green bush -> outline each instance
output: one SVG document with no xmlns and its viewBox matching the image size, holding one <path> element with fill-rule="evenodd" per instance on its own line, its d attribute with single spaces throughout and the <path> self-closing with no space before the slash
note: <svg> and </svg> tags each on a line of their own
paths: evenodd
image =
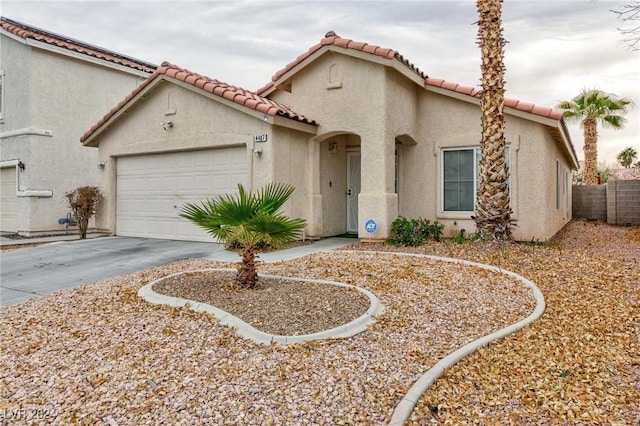
<svg viewBox="0 0 640 426">
<path fill-rule="evenodd" d="M 453 243 L 460 244 L 465 243 L 467 240 L 464 234 L 465 230 L 461 228 L 460 232 L 459 232 L 452 237 L 451 240 Z"/>
<path fill-rule="evenodd" d="M 410 219 L 403 217 L 398 217 L 392 224 L 388 241 L 389 244 L 400 246 L 419 246 L 424 244 L 431 234 L 436 241 L 440 241 L 444 226 L 437 221 L 431 224 L 429 220 L 420 218 L 416 219 Z"/>
<path fill-rule="evenodd" d="M 430 225 L 429 230 L 430 235 L 433 236 L 434 240 L 438 242 L 440 242 L 444 227 L 444 225 L 440 223 L 436 220 L 434 223 Z"/>
</svg>

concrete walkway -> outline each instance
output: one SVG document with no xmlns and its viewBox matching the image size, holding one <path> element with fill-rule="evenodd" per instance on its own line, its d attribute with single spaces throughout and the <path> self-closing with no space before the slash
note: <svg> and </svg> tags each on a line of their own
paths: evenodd
<svg viewBox="0 0 640 426">
<path fill-rule="evenodd" d="M 240 256 L 234 252 L 225 250 L 223 245 L 215 242 L 210 243 L 122 237 L 112 237 L 96 238 L 101 235 L 96 234 L 85 240 L 79 240 L 77 235 L 51 237 L 18 239 L 0 238 L 2 246 L 29 244 L 41 244 L 36 247 L 7 252 L 0 254 L 0 306 L 23 302 L 31 298 L 46 295 L 124 274 L 163 265 L 184 259 L 195 258 L 235 263 L 240 261 Z M 314 253 L 332 250 L 355 243 L 357 239 L 341 238 L 327 238 L 312 243 L 274 252 L 259 254 L 258 262 L 274 262 L 292 259 Z"/>
<path fill-rule="evenodd" d="M 308 255 L 321 252 L 329 251 L 344 247 L 358 242 L 360 240 L 353 238 L 330 237 L 312 242 L 311 244 L 302 245 L 286 249 L 257 254 L 257 261 L 268 263 L 290 260 Z M 240 255 L 235 252 L 227 250 L 221 250 L 206 258 L 212 260 L 223 262 L 240 262 Z"/>
</svg>

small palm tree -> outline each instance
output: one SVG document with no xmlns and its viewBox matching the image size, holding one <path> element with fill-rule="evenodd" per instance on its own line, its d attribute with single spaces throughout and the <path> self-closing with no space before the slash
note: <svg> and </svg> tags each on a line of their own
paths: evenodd
<svg viewBox="0 0 640 426">
<path fill-rule="evenodd" d="M 569 120 L 580 121 L 583 128 L 585 164 L 584 173 L 584 184 L 593 185 L 597 183 L 597 126 L 599 121 L 602 125 L 617 129 L 622 128 L 625 122 L 624 115 L 633 103 L 630 99 L 623 98 L 619 100 L 614 94 L 607 94 L 599 90 L 583 89 L 581 93 L 569 101 L 561 101 L 557 107 L 564 110 L 564 117 Z"/>
<path fill-rule="evenodd" d="M 255 288 L 257 284 L 257 273 L 255 267 L 256 250 L 260 247 L 266 245 L 277 247 L 283 244 L 298 239 L 306 224 L 305 220 L 298 218 L 292 219 L 278 212 L 281 207 L 290 197 L 295 189 L 292 185 L 272 183 L 255 192 L 247 192 L 242 185 L 238 184 L 238 195 L 226 194 L 221 195 L 214 199 L 207 200 L 197 204 L 187 203 L 181 210 L 180 216 L 190 220 L 216 238 L 228 244 L 233 242 L 239 244 L 241 251 L 241 262 L 236 277 L 236 282 L 243 288 Z"/>
<path fill-rule="evenodd" d="M 627 147 L 617 155 L 617 161 L 625 168 L 630 168 L 633 163 L 633 161 L 637 158 L 638 154 L 636 150 L 632 147 Z"/>
</svg>

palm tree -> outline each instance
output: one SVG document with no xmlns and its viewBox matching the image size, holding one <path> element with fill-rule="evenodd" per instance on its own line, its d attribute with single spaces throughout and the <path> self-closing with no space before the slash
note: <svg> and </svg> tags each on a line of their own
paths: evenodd
<svg viewBox="0 0 640 426">
<path fill-rule="evenodd" d="M 511 230 L 512 226 L 508 181 L 509 174 L 506 162 L 505 153 L 506 144 L 504 134 L 505 129 L 503 109 L 504 105 L 505 66 L 503 61 L 505 41 L 502 34 L 501 7 L 502 0 L 477 0 L 477 6 L 479 17 L 478 45 L 480 45 L 482 62 L 482 90 L 480 96 L 480 105 L 482 113 L 481 124 L 482 128 L 481 145 L 480 175 L 474 219 L 480 236 L 484 240 L 508 240 L 512 238 Z"/>
<path fill-rule="evenodd" d="M 296 240 L 300 235 L 306 224 L 305 220 L 297 218 L 293 219 L 278 212 L 284 203 L 288 200 L 295 189 L 292 185 L 272 183 L 255 192 L 247 192 L 242 185 L 238 184 L 238 195 L 226 194 L 221 195 L 214 199 L 204 201 L 199 204 L 188 203 L 182 207 L 180 216 L 190 220 L 205 230 L 214 237 L 228 244 L 232 242 L 237 243 L 241 250 L 241 262 L 236 275 L 236 282 L 243 288 L 257 288 L 257 273 L 255 267 L 256 251 L 262 246 L 266 245 L 277 247 L 285 243 Z"/>
<path fill-rule="evenodd" d="M 563 109 L 565 119 L 572 121 L 580 121 L 583 128 L 585 165 L 584 172 L 584 184 L 593 185 L 597 183 L 597 126 L 599 121 L 602 125 L 617 129 L 621 129 L 626 121 L 622 115 L 626 114 L 629 107 L 633 104 L 631 100 L 626 98 L 618 99 L 614 94 L 608 94 L 596 89 L 583 89 L 581 93 L 569 101 L 563 101 L 558 104 L 558 108 Z"/>
<path fill-rule="evenodd" d="M 637 157 L 637 151 L 632 147 L 627 147 L 622 151 L 618 154 L 617 159 L 620 164 L 625 168 L 630 168 L 633 162 Z"/>
</svg>

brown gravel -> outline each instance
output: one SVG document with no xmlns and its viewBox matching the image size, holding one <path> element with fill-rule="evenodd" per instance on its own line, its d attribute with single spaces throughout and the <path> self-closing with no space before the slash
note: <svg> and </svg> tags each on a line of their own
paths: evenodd
<svg viewBox="0 0 640 426">
<path fill-rule="evenodd" d="M 259 288 L 254 290 L 238 289 L 234 282 L 235 273 L 228 273 L 227 272 L 191 272 L 169 277 L 153 285 L 153 290 L 158 293 L 206 303 L 230 313 L 266 333 L 287 336 L 294 336 L 315 333 L 343 325 L 366 313 L 370 306 L 369 299 L 356 290 L 338 286 L 285 279 L 259 278 Z"/>
<path fill-rule="evenodd" d="M 231 328 L 219 326 L 213 316 L 185 309 L 151 305 L 137 297 L 137 290 L 148 282 L 179 271 L 229 266 L 206 261 L 187 261 L 124 276 L 1 309 L 0 352 L 0 414 L 24 409 L 26 414 L 41 414 L 43 424 L 284 424 L 384 424 L 408 388 L 438 359 L 474 339 L 525 317 L 533 310 L 533 298 L 523 286 L 506 277 L 474 268 L 384 253 L 338 251 L 260 267 L 261 273 L 334 280 L 365 287 L 377 295 L 386 309 L 370 329 L 352 338 L 279 347 L 260 345 L 239 337 Z M 639 424 L 640 391 L 640 305 L 639 228 L 614 228 L 603 224 L 571 223 L 552 246 L 431 243 L 418 251 L 479 261 L 512 270 L 536 282 L 544 293 L 548 308 L 542 318 L 517 333 L 492 344 L 454 366 L 424 395 L 414 413 L 412 424 Z"/>
<path fill-rule="evenodd" d="M 295 261 L 260 265 L 261 272 L 295 277 L 333 280 L 366 288 L 378 296 L 386 310 L 368 330 L 352 338 L 298 344 L 282 347 L 260 345 L 238 336 L 231 328 L 220 326 L 211 315 L 178 308 L 148 304 L 137 296 L 138 288 L 156 279 L 181 271 L 227 266 L 213 262 L 186 261 L 120 277 L 1 309 L 3 325 L 0 335 L 0 410 L 47 410 L 50 422 L 65 424 L 236 424 L 248 425 L 313 424 L 385 424 L 397 403 L 419 376 L 443 356 L 474 339 L 526 317 L 535 305 L 529 290 L 509 277 L 470 267 L 392 254 L 331 252 L 304 257 Z"/>
<path fill-rule="evenodd" d="M 547 308 L 543 317 L 524 329 L 484 348 L 454 366 L 424 394 L 413 414 L 412 425 L 437 424 L 516 425 L 575 425 L 640 425 L 640 227 L 615 227 L 595 222 L 572 222 L 560 232 L 552 243 L 542 247 L 519 245 L 483 250 L 474 244 L 456 245 L 432 245 L 421 250 L 497 265 L 520 274 L 536 282 L 546 298 Z"/>
</svg>

